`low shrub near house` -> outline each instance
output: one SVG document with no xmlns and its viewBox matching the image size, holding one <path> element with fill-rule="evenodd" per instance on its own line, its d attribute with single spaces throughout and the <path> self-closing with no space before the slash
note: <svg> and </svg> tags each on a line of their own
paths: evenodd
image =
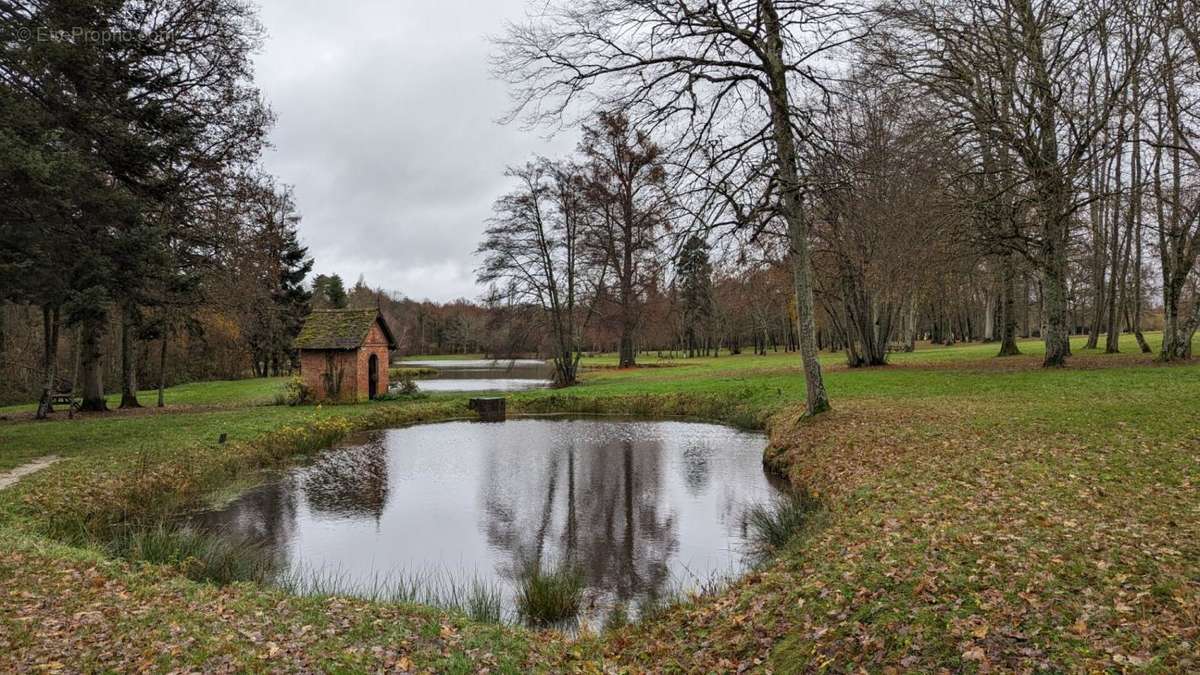
<svg viewBox="0 0 1200 675">
<path fill-rule="evenodd" d="M 286 405 L 293 406 L 307 404 L 314 402 L 314 397 L 312 391 L 300 376 L 295 376 L 289 380 L 285 386 L 284 391 L 276 395 L 275 402 L 276 405 Z"/>
</svg>

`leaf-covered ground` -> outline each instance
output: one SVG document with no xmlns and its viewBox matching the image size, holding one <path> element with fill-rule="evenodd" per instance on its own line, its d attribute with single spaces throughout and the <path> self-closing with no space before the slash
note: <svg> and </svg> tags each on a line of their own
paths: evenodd
<svg viewBox="0 0 1200 675">
<path fill-rule="evenodd" d="M 338 598 L 298 598 L 246 584 L 227 587 L 190 583 L 168 570 L 148 566 L 138 569 L 51 546 L 35 546 L 0 534 L 0 671 L 127 672 L 238 672 L 253 671 L 342 672 L 428 670 L 443 672 L 473 672 L 484 669 L 517 673 L 535 661 L 533 637 L 524 631 L 470 624 L 465 619 L 414 606 L 389 605 Z"/>
<path fill-rule="evenodd" d="M 61 453 L 66 459 L 0 494 L 0 671 L 459 671 L 600 670 L 929 672 L 934 671 L 1198 671 L 1200 662 L 1200 366 L 1163 367 L 1136 356 L 1080 355 L 1069 370 L 1043 372 L 1036 356 L 989 360 L 990 347 L 968 346 L 898 356 L 894 367 L 865 371 L 832 370 L 828 378 L 837 409 L 813 421 L 798 418 L 803 382 L 791 355 L 675 361 L 670 368 L 595 372 L 577 391 L 522 394 L 512 402 L 515 410 L 697 416 L 771 428 L 770 466 L 820 493 L 829 507 L 817 525 L 775 562 L 717 596 L 697 599 L 644 624 L 580 639 L 479 624 L 435 610 L 346 599 L 300 598 L 246 583 L 224 588 L 187 581 L 173 569 L 108 561 L 63 522 L 96 526 L 132 512 L 175 509 L 268 467 L 286 463 L 349 428 L 407 423 L 462 414 L 461 399 L 312 410 L 266 407 L 118 419 L 0 423 L 0 466 L 15 466 L 32 457 Z M 228 428 L 235 442 L 220 447 L 208 437 Z"/>
<path fill-rule="evenodd" d="M 1134 422 L 1118 419 L 1085 433 L 1066 433 L 1047 428 L 1014 428 L 992 402 L 923 406 L 862 402 L 816 422 L 780 421 L 771 461 L 798 482 L 821 486 L 833 509 L 826 524 L 774 566 L 717 599 L 683 609 L 665 621 L 630 631 L 606 645 L 612 658 L 693 670 L 736 668 L 749 663 L 784 672 L 864 667 L 872 671 L 1078 671 L 1142 669 L 1187 673 L 1200 667 L 1200 422 L 1192 400 L 1165 412 L 1177 427 L 1171 435 L 1148 435 Z"/>
</svg>

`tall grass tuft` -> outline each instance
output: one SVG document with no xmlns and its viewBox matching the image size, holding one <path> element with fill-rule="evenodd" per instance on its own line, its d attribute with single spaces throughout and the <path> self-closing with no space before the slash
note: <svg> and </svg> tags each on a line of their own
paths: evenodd
<svg viewBox="0 0 1200 675">
<path fill-rule="evenodd" d="M 503 617 L 502 610 L 502 591 L 497 587 L 475 579 L 471 584 L 464 602 L 460 602 L 460 606 L 470 618 L 478 622 L 487 623 L 500 623 Z"/>
<path fill-rule="evenodd" d="M 620 602 L 613 606 L 608 615 L 604 625 L 604 631 L 609 632 L 619 630 L 629 625 L 630 621 L 628 609 L 625 603 Z"/>
<path fill-rule="evenodd" d="M 160 523 L 147 528 L 131 528 L 117 534 L 108 544 L 109 552 L 117 557 L 154 564 L 178 566 L 188 578 L 200 582 L 207 582 L 223 585 L 241 581 L 263 582 L 270 578 L 274 570 L 274 558 L 266 548 L 253 542 L 202 532 L 168 523 Z"/>
<path fill-rule="evenodd" d="M 752 553 L 764 559 L 774 556 L 807 528 L 822 507 L 820 500 L 804 489 L 797 489 L 778 497 L 768 504 L 758 504 L 749 509 L 746 516 L 749 529 L 749 537 Z"/>
<path fill-rule="evenodd" d="M 584 588 L 584 579 L 579 570 L 566 563 L 551 571 L 544 571 L 539 563 L 528 567 L 520 580 L 516 593 L 516 603 L 518 611 L 525 621 L 534 625 L 546 625 L 556 623 L 575 617 L 579 609 Z"/>
<path fill-rule="evenodd" d="M 376 575 L 369 583 L 355 582 L 342 572 L 327 569 L 316 571 L 295 570 L 276 579 L 277 585 L 292 594 L 310 596 L 351 596 L 379 602 L 427 605 L 464 614 L 480 623 L 501 623 L 503 619 L 503 588 L 477 576 L 469 578 L 445 571 L 419 571 Z"/>
</svg>

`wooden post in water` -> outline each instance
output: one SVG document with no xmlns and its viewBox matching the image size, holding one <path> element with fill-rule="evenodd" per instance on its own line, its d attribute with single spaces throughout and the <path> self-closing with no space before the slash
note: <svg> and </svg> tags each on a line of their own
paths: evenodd
<svg viewBox="0 0 1200 675">
<path fill-rule="evenodd" d="M 473 398 L 469 400 L 469 408 L 477 412 L 481 421 L 492 422 L 504 421 L 506 418 L 506 399 L 502 397 L 490 397 L 488 398 Z"/>
</svg>

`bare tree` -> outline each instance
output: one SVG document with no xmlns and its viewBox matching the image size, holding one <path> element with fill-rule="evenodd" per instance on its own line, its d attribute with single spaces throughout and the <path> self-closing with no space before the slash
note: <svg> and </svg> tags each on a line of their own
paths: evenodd
<svg viewBox="0 0 1200 675">
<path fill-rule="evenodd" d="M 1161 358 L 1167 361 L 1191 357 L 1194 334 L 1200 326 L 1200 297 L 1193 297 L 1190 314 L 1184 311 L 1184 292 L 1200 255 L 1200 194 L 1196 191 L 1200 176 L 1200 115 L 1197 111 L 1200 95 L 1195 82 L 1195 70 L 1200 64 L 1200 8 L 1193 2 L 1173 0 L 1157 24 L 1155 68 L 1160 92 L 1156 115 L 1157 131 L 1152 141 L 1155 148 L 1153 172 L 1154 196 L 1157 203 L 1157 234 L 1164 303 L 1164 333 Z M 1171 182 L 1164 186 L 1164 171 Z"/>
<path fill-rule="evenodd" d="M 495 62 L 496 73 L 514 85 L 513 119 L 523 116 L 531 123 L 561 124 L 578 104 L 627 113 L 634 124 L 657 134 L 670 135 L 683 153 L 683 163 L 702 166 L 698 173 L 718 172 L 715 180 L 738 194 L 740 224 L 747 226 L 777 217 L 783 221 L 792 252 L 800 343 L 806 380 L 808 413 L 816 414 L 830 407 L 817 356 L 810 255 L 808 197 L 798 151 L 817 140 L 809 123 L 810 94 L 823 92 L 827 79 L 821 72 L 830 52 L 858 38 L 864 29 L 858 20 L 866 10 L 854 0 L 733 0 L 696 4 L 665 0 L 589 0 L 551 5 L 527 24 L 510 25 Z M 737 184 L 720 180 L 722 169 L 731 175 L 750 166 L 760 168 L 762 181 Z M 765 185 L 762 195 L 751 191 Z"/>
<path fill-rule="evenodd" d="M 587 217 L 582 180 L 577 167 L 541 159 L 523 167 L 510 169 L 506 174 L 519 183 L 515 190 L 497 200 L 494 215 L 477 252 L 485 257 L 477 273 L 479 282 L 493 286 L 497 294 L 506 294 L 512 302 L 539 307 L 553 339 L 555 379 L 559 386 L 575 385 L 581 352 L 580 332 L 588 317 L 581 312 L 579 300 L 584 296 L 584 266 L 582 258 L 582 239 Z"/>
<path fill-rule="evenodd" d="M 827 296 L 825 304 L 832 320 L 845 339 L 848 362 L 852 367 L 886 365 L 893 338 L 900 334 L 923 275 L 923 267 L 936 253 L 936 240 L 950 237 L 950 224 L 961 211 L 944 198 L 947 158 L 954 158 L 942 143 L 943 132 L 918 110 L 903 103 L 909 89 L 860 74 L 836 89 L 837 96 L 823 124 L 836 141 L 813 159 L 816 252 L 819 295 Z"/>
<path fill-rule="evenodd" d="M 636 366 L 635 337 L 640 321 L 642 298 L 652 271 L 658 233 L 663 229 L 670 201 L 661 149 L 643 132 L 633 129 L 625 115 L 600 112 L 593 125 L 585 125 L 580 150 L 583 157 L 588 204 L 595 213 L 587 239 L 605 266 L 612 270 L 615 280 L 620 327 L 619 366 L 624 368 Z"/>
<path fill-rule="evenodd" d="M 1062 366 L 1070 352 L 1067 291 L 1068 249 L 1074 216 L 1089 200 L 1080 198 L 1081 186 L 1096 155 L 1110 150 L 1098 140 L 1122 104 L 1136 63 L 1146 46 L 1146 39 L 1124 40 L 1139 16 L 1150 14 L 1154 0 L 1013 0 L 1001 3 L 984 0 L 897 0 L 885 4 L 885 13 L 899 25 L 897 55 L 913 79 L 942 100 L 955 115 L 971 123 L 963 127 L 971 134 L 980 134 L 1011 153 L 1021 171 L 1013 188 L 1030 201 L 1039 225 L 1030 250 L 1041 277 L 1045 319 L 1045 366 Z"/>
</svg>

